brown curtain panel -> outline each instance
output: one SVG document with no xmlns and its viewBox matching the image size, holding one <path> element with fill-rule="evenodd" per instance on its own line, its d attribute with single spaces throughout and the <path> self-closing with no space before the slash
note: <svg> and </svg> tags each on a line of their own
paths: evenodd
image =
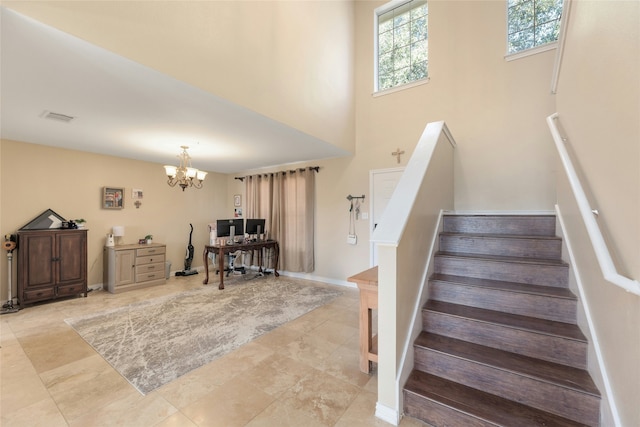
<svg viewBox="0 0 640 427">
<path fill-rule="evenodd" d="M 280 262 L 279 269 L 294 272 L 314 272 L 314 223 L 315 201 L 315 173 L 313 168 L 305 168 L 291 171 L 254 175 L 245 177 L 246 218 L 265 218 L 265 226 L 268 237 L 279 242 L 280 250 Z"/>
</svg>

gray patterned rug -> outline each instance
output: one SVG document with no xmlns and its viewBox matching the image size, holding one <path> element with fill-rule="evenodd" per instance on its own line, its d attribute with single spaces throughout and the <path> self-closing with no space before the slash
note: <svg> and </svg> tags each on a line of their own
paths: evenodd
<svg viewBox="0 0 640 427">
<path fill-rule="evenodd" d="M 273 329 L 327 303 L 343 293 L 337 290 L 293 282 L 284 277 L 276 278 L 271 276 L 249 281 L 237 281 L 221 291 L 215 286 L 208 286 L 174 295 L 162 297 L 99 313 L 65 320 L 70 325 L 106 360 L 143 394 L 147 393 L 231 351 Z"/>
</svg>

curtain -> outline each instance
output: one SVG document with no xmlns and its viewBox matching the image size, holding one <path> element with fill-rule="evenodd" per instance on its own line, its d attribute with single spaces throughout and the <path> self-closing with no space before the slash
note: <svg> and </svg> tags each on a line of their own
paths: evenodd
<svg viewBox="0 0 640 427">
<path fill-rule="evenodd" d="M 267 237 L 278 241 L 280 248 L 280 269 L 292 272 L 314 272 L 315 182 L 314 168 L 305 168 L 289 171 L 255 175 L 245 177 L 246 218 L 264 218 Z"/>
</svg>

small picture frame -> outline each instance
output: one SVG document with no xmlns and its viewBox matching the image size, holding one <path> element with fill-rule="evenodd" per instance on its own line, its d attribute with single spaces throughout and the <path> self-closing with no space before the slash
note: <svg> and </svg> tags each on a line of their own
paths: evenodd
<svg viewBox="0 0 640 427">
<path fill-rule="evenodd" d="M 134 200 L 143 199 L 143 190 L 134 188 L 133 190 L 132 188 L 132 199 Z"/>
<path fill-rule="evenodd" d="M 124 209 L 124 188 L 114 187 L 103 187 L 102 208 L 105 209 Z"/>
<path fill-rule="evenodd" d="M 236 194 L 235 196 L 234 194 L 234 207 L 241 207 L 241 196 L 240 194 Z"/>
</svg>

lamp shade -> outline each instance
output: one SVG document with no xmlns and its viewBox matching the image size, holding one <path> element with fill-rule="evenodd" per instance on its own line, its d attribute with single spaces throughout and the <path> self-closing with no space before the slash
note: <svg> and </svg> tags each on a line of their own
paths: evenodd
<svg viewBox="0 0 640 427">
<path fill-rule="evenodd" d="M 113 226 L 113 228 L 112 228 L 114 236 L 119 237 L 121 237 L 125 235 L 125 233 L 124 226 Z"/>
<path fill-rule="evenodd" d="M 177 168 L 176 166 L 166 165 L 164 166 L 167 176 L 171 177 L 175 177 L 177 173 Z"/>
</svg>

